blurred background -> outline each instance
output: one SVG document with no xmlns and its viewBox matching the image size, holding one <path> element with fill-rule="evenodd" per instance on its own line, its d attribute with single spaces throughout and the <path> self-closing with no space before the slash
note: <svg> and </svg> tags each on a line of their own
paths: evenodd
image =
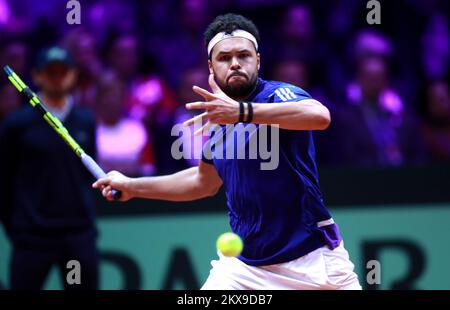
<svg viewBox="0 0 450 310">
<path fill-rule="evenodd" d="M 193 116 L 183 105 L 200 99 L 190 88 L 195 85 L 207 88 L 208 67 L 203 32 L 216 15 L 231 12 L 247 16 L 258 26 L 261 37 L 261 77 L 299 85 L 331 110 L 332 123 L 329 129 L 315 134 L 317 159 L 325 200 L 340 227 L 362 285 L 367 289 L 450 289 L 450 247 L 447 237 L 450 232 L 450 98 L 449 83 L 450 51 L 449 2 L 436 0 L 409 0 L 381 1 L 381 25 L 368 25 L 366 18 L 369 11 L 366 0 L 309 1 L 257 0 L 135 0 L 80 0 L 81 16 L 80 25 L 68 25 L 66 1 L 0 0 L 0 66 L 9 65 L 31 86 L 31 70 L 40 49 L 57 44 L 66 48 L 72 55 L 78 71 L 77 82 L 72 91 L 75 105 L 90 109 L 96 116 L 97 160 L 105 170 L 115 169 L 132 176 L 155 175 L 171 173 L 196 164 L 196 159 L 173 159 L 170 146 L 177 137 L 171 135 L 172 127 Z M 93 192 L 98 211 L 99 247 L 101 253 L 100 284 L 101 289 L 198 289 L 208 275 L 210 259 L 215 259 L 215 238 L 229 229 L 224 194 L 196 202 L 174 204 L 165 202 L 136 200 L 121 204 L 104 202 L 98 193 Z M 3 76 L 0 80 L 0 122 L 26 104 Z M 0 286 L 8 288 L 8 264 L 10 257 L 10 246 L 5 234 L 0 234 Z M 369 260 L 379 260 L 381 267 L 381 284 L 370 285 L 366 280 Z M 46 283 L 46 288 L 62 288 L 54 270 Z"/>
</svg>

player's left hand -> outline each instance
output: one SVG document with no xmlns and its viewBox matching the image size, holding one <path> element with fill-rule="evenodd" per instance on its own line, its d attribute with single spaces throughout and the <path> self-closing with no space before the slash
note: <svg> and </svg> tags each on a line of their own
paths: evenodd
<svg viewBox="0 0 450 310">
<path fill-rule="evenodd" d="M 205 112 L 188 120 L 183 123 L 186 127 L 201 119 L 206 119 L 207 123 L 201 128 L 194 133 L 196 135 L 203 132 L 213 124 L 233 124 L 239 121 L 239 102 L 231 98 L 224 93 L 217 84 L 212 73 L 209 76 L 209 84 L 213 92 L 213 93 L 197 86 L 193 86 L 193 90 L 204 98 L 206 101 L 188 103 L 185 107 L 189 110 L 198 109 L 205 109 Z"/>
</svg>

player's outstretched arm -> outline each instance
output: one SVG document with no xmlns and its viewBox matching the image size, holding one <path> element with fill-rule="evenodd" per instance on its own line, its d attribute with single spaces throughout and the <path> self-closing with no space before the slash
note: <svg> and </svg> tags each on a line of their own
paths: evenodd
<svg viewBox="0 0 450 310">
<path fill-rule="evenodd" d="M 130 178 L 116 171 L 108 172 L 107 177 L 97 180 L 92 186 L 101 190 L 103 196 L 112 201 L 112 188 L 122 191 L 122 195 L 119 201 L 126 201 L 132 198 L 139 198 L 156 199 L 174 201 L 189 201 L 211 196 L 217 193 L 222 184 L 222 181 L 213 165 L 207 164 L 200 160 L 198 167 L 193 167 L 174 174 L 163 176 L 134 178 Z"/>
<path fill-rule="evenodd" d="M 304 99 L 297 102 L 286 102 L 270 104 L 253 104 L 254 115 L 253 120 L 254 123 L 263 124 L 279 124 L 279 128 L 294 130 L 323 130 L 327 128 L 331 121 L 329 110 L 322 104 L 318 101 L 313 99 Z"/>
<path fill-rule="evenodd" d="M 318 101 L 313 99 L 304 99 L 296 102 L 264 103 L 252 103 L 253 111 L 253 115 L 252 122 L 259 124 L 277 124 L 281 129 L 298 130 L 321 130 L 326 129 L 329 125 L 331 120 L 329 110 L 322 104 Z M 204 109 L 207 111 L 186 121 L 184 125 L 188 126 L 194 123 L 200 117 L 208 121 L 196 134 L 213 124 L 235 124 L 239 119 L 239 102 L 231 98 L 224 93 L 216 83 L 212 74 L 209 77 L 209 83 L 213 93 L 199 87 L 194 86 L 193 90 L 205 98 L 205 102 L 194 102 L 186 104 L 187 110 L 198 109 Z M 244 107 L 246 116 L 248 112 L 248 105 Z"/>
</svg>

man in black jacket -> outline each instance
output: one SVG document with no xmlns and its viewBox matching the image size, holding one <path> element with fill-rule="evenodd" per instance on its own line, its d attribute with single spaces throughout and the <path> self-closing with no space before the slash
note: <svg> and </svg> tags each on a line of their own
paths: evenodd
<svg viewBox="0 0 450 310">
<path fill-rule="evenodd" d="M 98 288 L 98 264 L 99 258 L 96 246 L 95 210 L 90 191 L 90 176 L 72 151 L 55 132 L 28 103 L 24 108 L 10 115 L 0 127 L 0 165 L 1 163 L 0 192 L 2 200 L 0 207 L 0 219 L 3 224 L 13 249 L 10 267 L 10 289 L 41 289 L 50 270 L 55 265 L 59 268 L 65 288 L 75 288 L 94 289 Z M 61 120 L 74 138 L 87 153 L 95 155 L 95 120 L 90 112 L 75 106 L 70 92 L 76 81 L 76 71 L 72 59 L 66 50 L 56 46 L 45 50 L 39 54 L 33 74 L 34 82 L 42 91 L 38 94 L 50 112 Z M 67 263 L 73 260 L 79 261 L 80 277 L 73 282 L 66 279 L 72 265 Z"/>
</svg>

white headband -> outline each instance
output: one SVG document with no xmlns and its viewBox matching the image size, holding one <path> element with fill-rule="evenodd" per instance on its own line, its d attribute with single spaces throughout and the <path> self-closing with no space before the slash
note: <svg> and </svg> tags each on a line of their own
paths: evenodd
<svg viewBox="0 0 450 310">
<path fill-rule="evenodd" d="M 214 46 L 222 40 L 234 37 L 238 37 L 247 39 L 251 41 L 254 45 L 256 50 L 258 49 L 258 46 L 256 38 L 250 33 L 244 30 L 238 29 L 236 30 L 235 30 L 231 33 L 222 32 L 218 33 L 212 38 L 208 44 L 207 50 L 208 52 L 208 56 L 209 56 Z"/>
</svg>

